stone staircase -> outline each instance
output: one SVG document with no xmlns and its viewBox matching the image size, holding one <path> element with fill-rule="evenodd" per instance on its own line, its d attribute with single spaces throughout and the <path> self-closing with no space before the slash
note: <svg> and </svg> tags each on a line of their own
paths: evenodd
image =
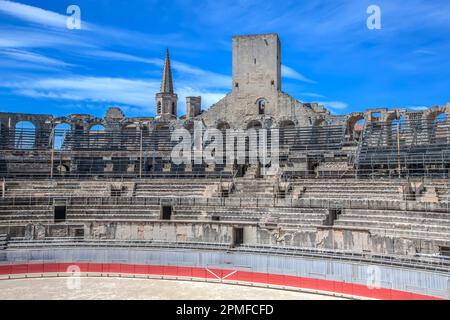
<svg viewBox="0 0 450 320">
<path fill-rule="evenodd" d="M 249 198 L 273 198 L 275 190 L 275 181 L 272 179 L 257 180 L 253 179 L 248 179 L 244 178 L 240 178 L 236 179 L 234 192 L 229 195 L 230 197 Z"/>
</svg>

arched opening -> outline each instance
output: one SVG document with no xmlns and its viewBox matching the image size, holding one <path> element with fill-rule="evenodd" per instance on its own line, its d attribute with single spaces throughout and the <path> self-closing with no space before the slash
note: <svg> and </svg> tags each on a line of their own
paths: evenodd
<svg viewBox="0 0 450 320">
<path fill-rule="evenodd" d="M 56 173 L 60 175 L 60 176 L 64 176 L 68 174 L 69 173 L 69 169 L 67 165 L 60 164 L 56 166 Z"/>
<path fill-rule="evenodd" d="M 347 122 L 347 135 L 350 141 L 358 141 L 364 129 L 365 123 L 365 119 L 363 115 L 354 115 L 349 118 Z"/>
<path fill-rule="evenodd" d="M 397 126 L 400 130 L 400 131 L 405 130 L 406 125 L 406 121 L 404 116 L 400 116 L 398 119 L 394 119 L 391 123 L 391 127 L 393 130 L 397 130 Z"/>
<path fill-rule="evenodd" d="M 158 101 L 157 104 L 157 114 L 161 114 L 161 111 L 162 105 L 160 101 Z"/>
<path fill-rule="evenodd" d="M 247 129 L 254 129 L 258 130 L 262 129 L 262 125 L 260 121 L 254 120 L 253 120 L 249 122 L 247 126 Z"/>
<path fill-rule="evenodd" d="M 283 120 L 285 121 L 281 121 L 279 125 L 280 128 L 290 128 L 295 127 L 295 123 L 293 121 L 289 120 Z"/>
<path fill-rule="evenodd" d="M 99 147 L 103 146 L 106 142 L 106 131 L 104 126 L 99 124 L 90 127 L 89 132 L 89 143 L 90 147 Z"/>
<path fill-rule="evenodd" d="M 257 100 L 258 112 L 259 115 L 263 115 L 265 114 L 266 104 L 267 106 L 267 101 L 263 98 Z"/>
<path fill-rule="evenodd" d="M 71 131 L 71 127 L 69 124 L 65 123 L 61 123 L 57 125 L 56 125 L 54 129 L 54 149 L 57 150 L 61 150 L 66 148 L 67 146 L 67 137 L 69 137 Z"/>
<path fill-rule="evenodd" d="M 436 143 L 447 143 L 447 142 L 449 135 L 449 126 L 447 121 L 448 117 L 446 113 L 438 113 L 434 118 L 433 122 L 433 126 L 435 134 L 434 135 L 434 139 Z"/>
<path fill-rule="evenodd" d="M 223 131 L 229 129 L 230 129 L 230 125 L 225 121 L 222 121 L 217 124 L 217 129 Z"/>
<path fill-rule="evenodd" d="M 280 130 L 280 140 L 282 144 L 288 144 L 286 145 L 292 144 L 295 140 L 296 131 L 295 128 L 295 124 L 293 121 L 289 120 L 285 120 L 280 122 L 279 126 Z"/>
<path fill-rule="evenodd" d="M 184 124 L 184 128 L 189 131 L 192 132 L 194 128 L 194 123 L 193 121 L 189 121 Z"/>
<path fill-rule="evenodd" d="M 105 127 L 102 125 L 99 124 L 95 125 L 91 127 L 90 127 L 89 131 L 93 133 L 100 133 L 105 132 Z"/>
<path fill-rule="evenodd" d="M 364 130 L 365 124 L 365 119 L 361 119 L 357 121 L 356 121 L 354 125 L 352 130 L 353 134 L 352 133 L 353 139 L 354 140 L 359 141 L 361 138 L 362 134 Z"/>
<path fill-rule="evenodd" d="M 390 143 L 396 145 L 398 141 L 403 142 L 405 139 L 404 134 L 405 136 L 406 120 L 404 116 L 400 116 L 400 117 L 391 121 L 390 130 Z"/>
<path fill-rule="evenodd" d="M 0 122 L 0 149 L 7 147 L 9 138 L 9 134 L 7 128 L 7 126 L 2 122 Z"/>
<path fill-rule="evenodd" d="M 25 121 L 21 121 L 16 124 L 15 129 L 15 148 L 18 149 L 33 149 L 35 148 L 36 140 L 36 128 L 34 124 L 30 122 Z"/>
<path fill-rule="evenodd" d="M 137 142 L 138 144 L 140 140 L 140 136 L 139 125 L 140 124 L 130 123 L 123 126 L 121 132 L 122 130 L 121 139 L 122 137 L 121 145 L 127 149 L 130 147 L 133 147 Z"/>
</svg>

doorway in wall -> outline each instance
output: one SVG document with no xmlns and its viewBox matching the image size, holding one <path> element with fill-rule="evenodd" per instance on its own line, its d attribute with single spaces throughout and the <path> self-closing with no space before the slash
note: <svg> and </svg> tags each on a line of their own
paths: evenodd
<svg viewBox="0 0 450 320">
<path fill-rule="evenodd" d="M 239 227 L 235 227 L 234 229 L 233 227 L 233 245 L 236 246 L 242 245 L 244 242 L 244 229 Z"/>
<path fill-rule="evenodd" d="M 64 222 L 66 221 L 67 207 L 66 201 L 58 201 L 54 200 L 56 201 L 53 204 L 53 218 L 55 223 Z"/>
<path fill-rule="evenodd" d="M 164 205 L 166 206 L 162 206 L 161 210 L 162 216 L 162 220 L 171 220 L 172 210 L 173 212 L 172 206 L 170 206 Z"/>
</svg>

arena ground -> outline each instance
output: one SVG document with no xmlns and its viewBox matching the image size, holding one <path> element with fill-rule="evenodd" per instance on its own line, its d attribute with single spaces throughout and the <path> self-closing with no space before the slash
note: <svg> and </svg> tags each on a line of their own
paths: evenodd
<svg viewBox="0 0 450 320">
<path fill-rule="evenodd" d="M 299 292 L 243 286 L 197 282 L 150 279 L 109 278 L 38 278 L 34 279 L 0 280 L 0 300 L 11 300 L 15 299 L 26 300 L 57 300 L 61 299 L 66 300 L 330 300 L 341 299 L 336 297 Z"/>
</svg>

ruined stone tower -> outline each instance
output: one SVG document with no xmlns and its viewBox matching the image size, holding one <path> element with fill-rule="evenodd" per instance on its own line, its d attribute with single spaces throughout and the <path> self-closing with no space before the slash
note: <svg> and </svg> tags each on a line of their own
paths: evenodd
<svg viewBox="0 0 450 320">
<path fill-rule="evenodd" d="M 281 48 L 280 41 L 277 34 L 262 34 L 260 35 L 238 36 L 233 37 L 232 44 L 232 64 L 233 94 L 235 103 L 245 110 L 245 115 L 262 116 L 276 113 L 278 102 L 278 94 L 281 90 Z"/>
<path fill-rule="evenodd" d="M 254 93 L 259 92 L 264 93 L 276 91 L 281 91 L 281 47 L 279 38 L 277 34 L 263 34 L 259 35 L 255 35 L 237 36 L 233 37 L 232 42 L 233 89 L 234 92 L 245 93 Z"/>
<path fill-rule="evenodd" d="M 177 102 L 178 98 L 176 94 L 174 93 L 172 75 L 171 67 L 170 62 L 169 51 L 167 48 L 163 72 L 161 84 L 160 93 L 156 93 L 156 113 L 158 118 L 167 118 L 169 119 L 176 118 L 177 114 Z"/>
</svg>

